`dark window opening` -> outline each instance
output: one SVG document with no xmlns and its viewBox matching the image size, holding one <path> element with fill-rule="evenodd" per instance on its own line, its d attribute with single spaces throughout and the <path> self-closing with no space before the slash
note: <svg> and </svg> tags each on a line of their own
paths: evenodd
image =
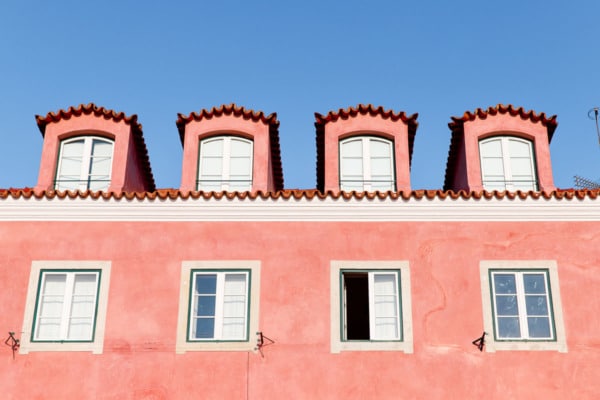
<svg viewBox="0 0 600 400">
<path fill-rule="evenodd" d="M 345 307 L 345 330 L 347 340 L 370 340 L 370 333 L 368 274 L 366 273 L 344 273 Z"/>
</svg>

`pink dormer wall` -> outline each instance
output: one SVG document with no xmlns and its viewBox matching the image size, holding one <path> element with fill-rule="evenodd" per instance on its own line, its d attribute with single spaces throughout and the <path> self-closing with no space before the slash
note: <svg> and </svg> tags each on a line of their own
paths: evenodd
<svg viewBox="0 0 600 400">
<path fill-rule="evenodd" d="M 155 187 L 153 176 L 150 168 L 147 151 L 142 134 L 141 127 L 137 122 L 137 116 L 126 117 L 123 113 L 118 113 L 90 104 L 80 106 L 76 108 L 70 107 L 67 111 L 61 110 L 57 114 L 51 113 L 44 117 L 36 116 L 37 123 L 44 138 L 38 181 L 34 191 L 53 190 L 61 141 L 69 138 L 93 135 L 107 138 L 114 141 L 110 184 L 108 192 L 131 192 L 154 191 Z"/>
<path fill-rule="evenodd" d="M 195 191 L 198 172 L 199 144 L 201 140 L 214 136 L 229 135 L 242 137 L 253 141 L 253 162 L 252 191 L 275 191 L 283 189 L 283 181 L 278 134 L 279 123 L 276 118 L 276 113 L 266 116 L 261 112 L 256 113 L 250 110 L 232 105 L 205 110 L 185 116 L 180 113 L 177 123 L 183 147 L 183 159 L 181 183 L 180 191 Z"/>
<path fill-rule="evenodd" d="M 325 116 L 315 112 L 317 133 L 317 186 L 319 190 L 339 192 L 340 188 L 339 175 L 339 141 L 354 136 L 371 135 L 391 140 L 394 144 L 395 174 L 396 186 L 396 191 L 410 191 L 410 168 L 413 144 L 417 126 L 417 114 L 407 117 L 404 112 L 397 113 L 385 110 L 381 107 L 374 107 L 370 105 L 360 105 L 355 108 L 341 109 L 336 113 L 330 112 Z"/>
<path fill-rule="evenodd" d="M 526 112 L 521 108 L 514 108 L 510 105 L 506 106 L 500 105 L 485 110 L 477 109 L 474 113 L 466 112 L 461 118 L 454 117 L 449 126 L 452 131 L 452 139 L 447 163 L 445 189 L 450 190 L 482 191 L 483 187 L 479 148 L 479 141 L 486 138 L 496 136 L 511 136 L 526 139 L 532 142 L 534 154 L 539 191 L 550 191 L 555 190 L 553 179 L 550 155 L 549 144 L 557 124 L 555 116 L 548 118 L 542 113 L 538 115 L 533 111 Z"/>
</svg>

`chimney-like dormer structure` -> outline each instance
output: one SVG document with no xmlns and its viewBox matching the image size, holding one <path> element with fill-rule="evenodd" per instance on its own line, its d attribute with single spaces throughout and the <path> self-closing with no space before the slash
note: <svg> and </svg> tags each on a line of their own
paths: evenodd
<svg viewBox="0 0 600 400">
<path fill-rule="evenodd" d="M 187 115 L 179 114 L 176 122 L 183 147 L 183 158 L 181 191 L 238 191 L 275 191 L 283 189 L 283 180 L 278 129 L 279 125 L 276 114 L 266 116 L 261 112 L 256 112 L 231 104 Z"/>
<path fill-rule="evenodd" d="M 508 191 L 549 191 L 556 190 L 553 181 L 549 145 L 557 125 L 556 116 L 547 118 L 544 112 L 540 114 L 511 106 L 497 105 L 486 110 L 478 109 L 473 113 L 467 112 L 461 117 L 452 117 L 452 121 L 449 125 L 452 135 L 446 170 L 444 189 L 456 191 L 462 190 L 471 191 L 491 190 Z"/>
<path fill-rule="evenodd" d="M 321 191 L 365 191 L 369 192 L 380 191 L 410 191 L 410 166 L 415 135 L 418 124 L 416 120 L 418 115 L 407 116 L 404 112 L 396 112 L 369 105 L 360 105 L 356 107 L 343 109 L 323 115 L 316 113 L 317 175 L 317 189 Z"/>
<path fill-rule="evenodd" d="M 137 115 L 127 116 L 123 112 L 118 113 L 93 104 L 89 104 L 49 113 L 45 116 L 36 115 L 36 121 L 44 139 L 38 182 L 35 188 L 38 192 L 50 190 L 129 192 L 155 191 L 155 185 L 141 126 L 137 121 Z"/>
</svg>

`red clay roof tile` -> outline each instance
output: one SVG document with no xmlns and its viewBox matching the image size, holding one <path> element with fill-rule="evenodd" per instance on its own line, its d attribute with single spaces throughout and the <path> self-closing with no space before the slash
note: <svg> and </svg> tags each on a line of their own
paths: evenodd
<svg viewBox="0 0 600 400">
<path fill-rule="evenodd" d="M 113 199 L 164 200 L 182 200 L 203 198 L 204 199 L 270 199 L 275 200 L 280 199 L 323 199 L 330 198 L 337 199 L 341 198 L 346 199 L 402 199 L 407 200 L 412 198 L 417 200 L 424 199 L 432 200 L 449 198 L 454 199 L 474 200 L 485 199 L 524 199 L 528 198 L 539 199 L 583 199 L 588 198 L 595 199 L 600 198 L 600 189 L 561 189 L 539 192 L 531 191 L 527 192 L 519 191 L 514 192 L 504 191 L 479 191 L 475 192 L 444 190 L 418 190 L 394 192 L 350 192 L 332 191 L 322 192 L 316 189 L 300 190 L 282 190 L 271 192 L 219 192 L 181 191 L 177 189 L 160 189 L 150 192 L 122 192 L 74 191 L 59 191 L 51 190 L 36 192 L 31 188 L 11 188 L 7 189 L 0 189 L 0 199 L 5 199 L 9 197 L 16 199 L 34 197 L 38 199 L 71 198 Z"/>
<path fill-rule="evenodd" d="M 123 112 L 116 112 L 90 103 L 86 105 L 82 104 L 76 107 L 71 106 L 66 110 L 60 110 L 55 113 L 51 112 L 45 116 L 37 115 L 35 116 L 37 124 L 42 136 L 44 136 L 47 125 L 65 119 L 69 119 L 74 116 L 88 115 L 101 116 L 107 119 L 112 119 L 117 122 L 123 121 L 131 126 L 131 130 L 133 135 L 138 158 L 142 164 L 143 172 L 149 191 L 154 191 L 156 187 L 142 130 L 142 126 L 137 120 L 137 115 L 126 116 Z"/>
<path fill-rule="evenodd" d="M 459 146 L 463 139 L 464 135 L 464 123 L 477 119 L 486 119 L 489 115 L 494 116 L 498 114 L 508 114 L 511 116 L 518 116 L 525 120 L 529 119 L 534 123 L 540 122 L 547 128 L 548 136 L 548 142 L 550 143 L 557 125 L 557 116 L 554 115 L 548 118 L 545 113 L 536 114 L 534 110 L 526 111 L 521 107 L 517 108 L 509 104 L 507 105 L 498 104 L 497 106 L 485 109 L 477 108 L 474 112 L 466 111 L 462 117 L 451 117 L 452 121 L 448 125 L 451 131 L 451 141 L 447 161 L 444 187 L 445 191 L 450 189 L 451 181 L 458 160 Z"/>
<path fill-rule="evenodd" d="M 279 134 L 278 130 L 279 126 L 279 121 L 277 121 L 277 114 L 273 113 L 267 116 L 261 111 L 257 112 L 233 104 L 227 105 L 222 105 L 218 108 L 214 107 L 209 110 L 204 109 L 198 112 L 193 112 L 186 116 L 178 112 L 178 118 L 176 123 L 182 145 L 184 144 L 185 126 L 192 121 L 199 121 L 205 118 L 210 119 L 214 117 L 219 117 L 223 115 L 232 115 L 257 122 L 261 122 L 269 126 L 269 131 L 271 150 L 271 155 L 275 186 L 279 190 L 283 189 L 284 183 L 280 147 Z"/>
<path fill-rule="evenodd" d="M 375 107 L 370 104 L 366 105 L 360 104 L 355 107 L 350 107 L 346 109 L 339 109 L 337 112 L 331 111 L 325 115 L 319 113 L 315 113 L 316 123 L 315 121 L 316 133 L 317 159 L 317 188 L 324 189 L 325 164 L 324 143 L 324 128 L 327 123 L 336 121 L 340 118 L 347 119 L 350 117 L 354 117 L 359 114 L 363 115 L 380 116 L 386 119 L 390 119 L 393 121 L 401 120 L 408 125 L 409 164 L 409 167 L 411 162 L 415 136 L 418 125 L 417 119 L 418 113 L 407 116 L 405 112 L 395 112 L 391 110 L 385 110 L 382 106 Z"/>
</svg>

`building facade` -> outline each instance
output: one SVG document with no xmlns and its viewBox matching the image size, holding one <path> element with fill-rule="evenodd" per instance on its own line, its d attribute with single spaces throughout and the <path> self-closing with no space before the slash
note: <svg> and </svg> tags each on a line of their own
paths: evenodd
<svg viewBox="0 0 600 400">
<path fill-rule="evenodd" d="M 140 123 L 136 119 L 91 104 L 36 117 L 44 139 L 39 178 L 34 188 L 0 190 L 0 230 L 3 261 L 0 322 L 7 333 L 1 388 L 8 399 L 300 399 L 597 398 L 600 394 L 596 370 L 600 363 L 599 319 L 593 311 L 599 307 L 600 191 L 556 189 L 552 178 L 549 145 L 557 125 L 556 118 L 503 105 L 466 113 L 449 123 L 451 139 L 444 190 L 411 190 L 410 166 L 418 116 L 364 105 L 316 116 L 317 188 L 286 191 L 282 173 L 277 117 L 231 105 L 179 116 L 177 124 L 183 148 L 182 182 L 179 189 L 156 189 Z"/>
</svg>

